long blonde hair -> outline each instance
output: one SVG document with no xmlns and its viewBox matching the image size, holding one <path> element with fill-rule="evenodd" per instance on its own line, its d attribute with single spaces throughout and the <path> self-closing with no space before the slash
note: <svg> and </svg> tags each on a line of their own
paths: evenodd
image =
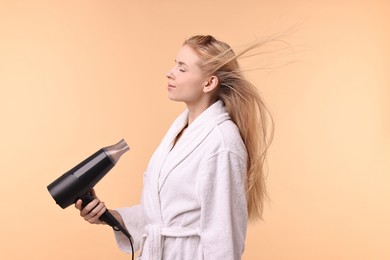
<svg viewBox="0 0 390 260">
<path fill-rule="evenodd" d="M 201 67 L 208 74 L 218 76 L 219 84 L 216 94 L 216 98 L 223 101 L 233 122 L 238 126 L 240 133 L 247 150 L 248 156 L 247 183 L 247 203 L 249 219 L 254 220 L 261 219 L 264 206 L 264 202 L 267 197 L 265 181 L 265 162 L 267 150 L 273 138 L 274 128 L 274 123 L 272 117 L 266 107 L 256 87 L 244 77 L 238 63 L 237 58 L 262 45 L 267 41 L 257 42 L 253 44 L 236 54 L 228 44 L 217 40 L 213 37 L 209 35 L 199 35 L 191 37 L 182 44 L 192 48 L 202 61 Z"/>
</svg>

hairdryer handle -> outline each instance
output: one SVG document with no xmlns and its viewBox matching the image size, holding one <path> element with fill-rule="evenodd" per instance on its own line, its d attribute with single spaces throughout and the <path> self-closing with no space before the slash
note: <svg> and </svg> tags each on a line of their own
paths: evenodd
<svg viewBox="0 0 390 260">
<path fill-rule="evenodd" d="M 133 245 L 134 241 L 131 235 L 127 230 L 127 229 L 123 227 L 115 217 L 107 210 L 98 218 L 103 221 L 110 226 L 116 231 L 120 231 L 121 232 L 129 239 L 132 251 L 132 259 L 134 259 L 134 250 Z M 91 192 L 89 192 L 80 197 L 82 201 L 82 206 L 84 207 L 88 204 L 93 200 L 96 198 L 92 196 Z"/>
<path fill-rule="evenodd" d="M 116 230 L 118 230 L 118 228 L 120 225 L 120 224 L 114 216 L 107 210 L 100 216 L 100 218 L 99 219 L 107 224 Z M 96 198 L 92 196 L 91 192 L 89 192 L 80 197 L 82 201 L 82 206 L 84 207 L 88 204 L 93 200 Z"/>
<path fill-rule="evenodd" d="M 130 234 L 119 222 L 107 209 L 100 217 L 99 219 L 104 222 L 108 225 L 112 227 L 115 231 L 120 231 L 129 239 L 132 244 L 133 242 L 133 238 Z M 88 205 L 88 204 L 96 198 L 93 196 L 92 195 L 90 191 L 80 197 L 82 202 L 81 205 L 84 207 Z"/>
</svg>

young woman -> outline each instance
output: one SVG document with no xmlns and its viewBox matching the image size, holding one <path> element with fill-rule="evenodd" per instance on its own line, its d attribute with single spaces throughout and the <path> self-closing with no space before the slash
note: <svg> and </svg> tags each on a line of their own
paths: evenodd
<svg viewBox="0 0 390 260">
<path fill-rule="evenodd" d="M 153 155 L 145 172 L 142 197 L 140 205 L 110 211 L 132 235 L 134 239 L 135 250 L 139 250 L 139 259 L 192 259 L 210 259 L 215 260 L 240 259 L 243 253 L 248 219 L 261 219 L 265 190 L 263 164 L 273 129 L 271 123 L 271 132 L 267 132 L 267 122 L 270 118 L 256 88 L 244 78 L 236 59 L 259 45 L 253 45 L 236 55 L 229 45 L 209 36 L 194 36 L 184 42 L 177 54 L 175 65 L 167 74 L 168 82 L 167 89 L 169 99 L 186 103 L 187 109 L 174 122 Z M 103 224 L 98 218 L 106 209 L 104 204 L 97 198 L 82 209 L 80 199 L 76 204 L 81 216 L 90 223 Z M 116 241 L 123 251 L 130 252 L 129 242 L 122 233 L 115 232 Z"/>
</svg>

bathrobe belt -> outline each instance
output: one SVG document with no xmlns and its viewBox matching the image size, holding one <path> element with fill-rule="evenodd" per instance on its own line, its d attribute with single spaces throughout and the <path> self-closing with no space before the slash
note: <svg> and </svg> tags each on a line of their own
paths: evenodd
<svg viewBox="0 0 390 260">
<path fill-rule="evenodd" d="M 162 260 L 162 252 L 163 248 L 162 243 L 162 236 L 169 237 L 182 237 L 199 236 L 199 228 L 175 227 L 163 227 L 157 224 L 148 224 L 145 228 L 145 232 L 142 239 L 144 243 L 147 238 L 149 241 L 149 252 L 151 252 L 152 260 Z"/>
</svg>

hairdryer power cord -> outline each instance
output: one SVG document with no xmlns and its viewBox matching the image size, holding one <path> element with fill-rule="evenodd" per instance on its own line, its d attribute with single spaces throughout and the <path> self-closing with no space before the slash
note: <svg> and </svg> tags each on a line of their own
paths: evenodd
<svg viewBox="0 0 390 260">
<path fill-rule="evenodd" d="M 129 240 L 131 246 L 132 254 L 132 260 L 134 260 L 134 254 L 133 239 L 129 232 L 125 229 L 113 215 L 106 209 L 106 211 L 101 215 L 99 219 L 103 221 L 114 229 L 114 231 L 121 231 Z M 81 196 L 82 203 L 82 207 L 84 207 L 89 203 L 95 198 L 91 192 L 87 192 L 87 193 Z"/>
<path fill-rule="evenodd" d="M 123 226 L 119 224 L 120 225 L 114 226 L 112 227 L 114 231 L 119 231 L 123 233 L 129 240 L 131 248 L 132 254 L 132 260 L 134 260 L 134 254 L 133 239 L 132 237 L 128 232 Z"/>
</svg>

